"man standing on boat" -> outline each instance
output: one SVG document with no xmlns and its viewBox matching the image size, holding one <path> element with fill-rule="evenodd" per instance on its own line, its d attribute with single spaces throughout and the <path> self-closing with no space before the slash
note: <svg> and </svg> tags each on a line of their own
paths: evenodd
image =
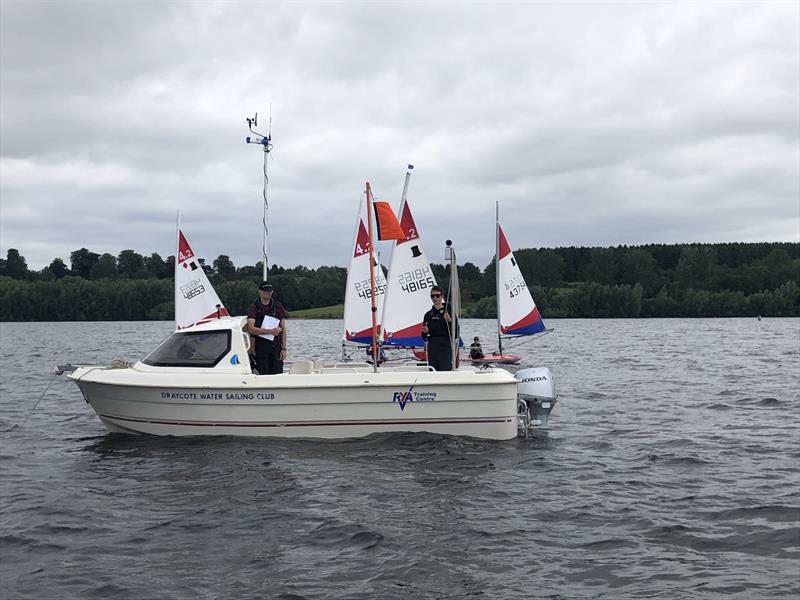
<svg viewBox="0 0 800 600">
<path fill-rule="evenodd" d="M 433 306 L 423 317 L 422 337 L 427 343 L 427 351 L 428 363 L 437 371 L 452 371 L 451 329 L 453 321 L 449 313 L 449 307 L 444 305 L 443 292 L 439 286 L 432 286 L 430 294 Z"/>
<path fill-rule="evenodd" d="M 283 373 L 283 363 L 287 354 L 287 339 L 285 321 L 288 315 L 283 305 L 273 298 L 273 285 L 263 280 L 258 287 L 259 298 L 249 307 L 247 324 L 249 333 L 255 338 L 255 349 L 256 367 L 260 375 L 275 374 Z"/>
</svg>

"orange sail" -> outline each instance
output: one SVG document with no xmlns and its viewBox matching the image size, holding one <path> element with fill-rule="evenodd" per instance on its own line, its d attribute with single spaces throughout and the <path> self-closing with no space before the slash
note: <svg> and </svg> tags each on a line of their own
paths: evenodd
<svg viewBox="0 0 800 600">
<path fill-rule="evenodd" d="M 389 202 L 383 201 L 374 201 L 375 218 L 378 231 L 378 241 L 393 240 L 405 240 L 406 237 L 401 226 L 394 213 Z"/>
</svg>

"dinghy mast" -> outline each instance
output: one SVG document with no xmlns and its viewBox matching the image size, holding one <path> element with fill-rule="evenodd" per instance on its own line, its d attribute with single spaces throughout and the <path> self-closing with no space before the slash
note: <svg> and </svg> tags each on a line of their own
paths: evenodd
<svg viewBox="0 0 800 600">
<path fill-rule="evenodd" d="M 400 210 L 400 214 L 398 214 L 398 220 L 402 220 L 402 212 L 406 202 L 409 186 L 411 174 L 411 170 L 413 170 L 414 166 L 408 163 L 405 176 L 403 190 L 401 195 Z M 383 339 L 384 334 L 383 329 L 385 316 L 386 304 L 384 299 L 382 315 L 378 330 L 379 339 Z M 393 263 L 393 254 L 397 247 L 398 241 L 395 241 L 392 247 L 392 253 L 389 260 L 389 275 L 391 278 L 391 267 Z M 387 281 L 387 292 L 388 290 L 388 279 Z"/>
<path fill-rule="evenodd" d="M 371 189 L 369 182 L 366 182 L 367 215 L 369 244 L 369 269 L 370 275 L 372 338 L 371 342 L 373 362 L 373 372 L 377 372 L 379 354 L 377 348 L 377 313 L 376 298 L 377 292 L 375 280 L 374 265 L 374 242 L 372 221 L 373 201 Z"/>
<path fill-rule="evenodd" d="M 499 263 L 500 259 L 500 233 L 499 210 L 499 201 L 496 201 L 496 249 L 495 260 L 496 282 L 495 290 L 496 292 L 496 298 L 495 307 L 496 307 L 498 347 L 498 353 L 501 357 L 503 353 L 502 344 L 502 337 L 499 304 L 500 300 L 499 296 L 500 292 L 500 267 Z"/>
</svg>

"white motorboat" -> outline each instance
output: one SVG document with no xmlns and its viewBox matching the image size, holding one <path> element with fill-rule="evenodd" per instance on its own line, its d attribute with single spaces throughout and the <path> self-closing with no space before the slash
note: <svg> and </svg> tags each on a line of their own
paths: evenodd
<svg viewBox="0 0 800 600">
<path fill-rule="evenodd" d="M 246 317 L 224 317 L 174 332 L 144 359 L 129 367 L 78 367 L 68 375 L 77 385 L 104 425 L 112 432 L 181 436 L 198 435 L 221 435 L 320 438 L 349 438 L 384 432 L 430 432 L 500 440 L 516 437 L 521 417 L 518 406 L 518 380 L 505 370 L 465 367 L 453 372 L 437 372 L 413 365 L 377 369 L 370 365 L 350 363 L 331 365 L 309 361 L 295 361 L 288 373 L 262 376 L 252 373 L 247 356 L 249 337 L 244 331 Z M 538 397 L 556 393 L 548 370 L 536 369 L 547 383 L 538 382 Z"/>
<path fill-rule="evenodd" d="M 60 367 L 75 382 L 104 425 L 112 432 L 177 436 L 222 435 L 309 438 L 348 438 L 387 432 L 427 432 L 503 440 L 515 437 L 520 427 L 527 433 L 534 420 L 535 403 L 555 399 L 555 386 L 548 368 L 526 369 L 513 376 L 505 370 L 469 367 L 437 372 L 425 365 L 404 365 L 393 367 L 354 363 L 329 364 L 297 359 L 286 374 L 258 375 L 251 366 L 248 354 L 251 342 L 246 316 L 230 317 L 195 259 L 194 254 L 179 226 L 175 280 L 176 328 L 158 347 L 133 365 Z M 352 341 L 371 342 L 373 356 L 377 356 L 378 331 L 376 298 L 378 291 L 373 247 L 372 208 L 376 206 L 377 239 L 403 239 L 405 235 L 387 203 L 374 203 L 367 183 L 367 240 L 359 239 L 363 225 L 359 217 L 354 258 L 363 254 L 369 276 L 368 283 L 356 278 L 369 308 L 371 328 L 363 320 L 347 332 Z M 271 147 L 268 135 L 259 142 L 264 146 L 266 179 L 266 157 Z M 266 206 L 265 202 L 264 276 L 266 280 Z M 456 287 L 455 255 L 452 251 L 453 283 Z M 378 224 L 377 211 L 384 215 Z"/>
</svg>

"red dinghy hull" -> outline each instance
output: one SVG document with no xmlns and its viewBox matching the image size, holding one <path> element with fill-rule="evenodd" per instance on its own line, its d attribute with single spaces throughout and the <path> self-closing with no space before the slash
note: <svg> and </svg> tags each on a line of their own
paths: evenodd
<svg viewBox="0 0 800 600">
<path fill-rule="evenodd" d="M 474 365 L 487 364 L 516 364 L 521 360 L 521 356 L 510 354 L 494 354 L 490 355 L 486 355 L 480 359 L 465 358 L 464 360 L 470 362 Z M 416 350 L 412 352 L 416 359 L 422 362 L 426 361 L 426 354 L 424 350 Z"/>
<path fill-rule="evenodd" d="M 478 359 L 469 358 L 468 360 L 474 365 L 487 364 L 516 364 L 521 360 L 521 356 L 512 354 L 507 354 L 496 354 L 486 355 L 482 358 Z"/>
</svg>

